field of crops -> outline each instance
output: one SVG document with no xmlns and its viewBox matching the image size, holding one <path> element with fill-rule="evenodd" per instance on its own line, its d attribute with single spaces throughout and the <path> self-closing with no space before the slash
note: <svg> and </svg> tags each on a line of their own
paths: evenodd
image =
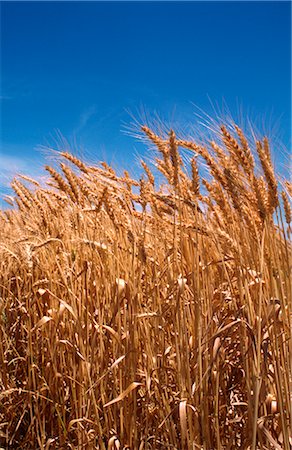
<svg viewBox="0 0 292 450">
<path fill-rule="evenodd" d="M 153 131 L 144 125 L 140 132 L 156 150 L 151 163 L 142 161 L 143 175 L 134 180 L 127 172 L 116 173 L 108 164 L 88 165 L 65 150 L 56 154 L 56 165 L 46 167 L 48 178 L 46 186 L 23 175 L 15 178 L 11 184 L 16 196 L 6 199 L 12 206 L 0 212 L 0 447 L 7 449 L 113 449 L 147 450 L 152 449 L 251 449 L 291 449 L 292 344 L 291 339 L 291 245 L 289 241 L 291 216 L 291 184 L 275 174 L 268 138 L 248 138 L 237 125 L 225 124 L 214 131 L 213 139 L 205 142 L 185 139 L 174 132 Z"/>
</svg>

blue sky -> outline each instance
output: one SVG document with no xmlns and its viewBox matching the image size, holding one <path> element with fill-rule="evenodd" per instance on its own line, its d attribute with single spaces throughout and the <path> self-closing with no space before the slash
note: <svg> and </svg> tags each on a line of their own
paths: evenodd
<svg viewBox="0 0 292 450">
<path fill-rule="evenodd" d="M 128 111 L 138 117 L 144 109 L 151 115 L 154 111 L 171 124 L 183 128 L 186 123 L 196 123 L 195 104 L 212 115 L 211 101 L 220 109 L 225 102 L 235 119 L 240 109 L 268 133 L 275 133 L 289 150 L 291 142 L 291 3 L 278 1 L 206 2 L 1 2 L 1 138 L 0 171 L 2 188 L 15 170 L 37 175 L 45 157 L 37 146 L 56 144 L 58 131 L 71 143 L 77 142 L 80 153 L 90 156 L 91 161 L 104 159 L 129 169 L 136 164 L 136 155 L 147 150 L 121 130 L 132 121 Z"/>
</svg>

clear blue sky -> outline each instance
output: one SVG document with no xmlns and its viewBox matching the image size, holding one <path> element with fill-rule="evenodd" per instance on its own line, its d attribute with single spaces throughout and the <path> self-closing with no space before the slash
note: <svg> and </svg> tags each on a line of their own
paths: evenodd
<svg viewBox="0 0 292 450">
<path fill-rule="evenodd" d="M 134 139 L 122 133 L 123 123 L 132 122 L 126 110 L 136 113 L 143 107 L 151 113 L 155 110 L 166 119 L 175 117 L 178 122 L 196 121 L 194 103 L 210 114 L 211 107 L 208 97 L 215 103 L 222 104 L 223 99 L 235 117 L 239 106 L 244 113 L 263 118 L 264 128 L 271 129 L 275 123 L 285 145 L 290 148 L 291 100 L 291 2 L 253 2 L 206 2 L 1 2 L 1 136 L 0 173 L 4 185 L 13 170 L 25 170 L 35 174 L 45 158 L 36 148 L 40 145 L 53 144 L 57 129 L 72 142 L 73 137 L 89 151 L 91 158 L 112 160 L 129 168 L 132 164 L 137 144 Z"/>
</svg>

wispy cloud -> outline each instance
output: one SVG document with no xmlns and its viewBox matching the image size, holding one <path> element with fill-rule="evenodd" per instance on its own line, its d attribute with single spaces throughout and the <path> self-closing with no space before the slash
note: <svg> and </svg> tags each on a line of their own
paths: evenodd
<svg viewBox="0 0 292 450">
<path fill-rule="evenodd" d="M 1 181 L 1 185 L 6 184 L 8 183 L 4 182 L 3 181 L 9 177 L 10 179 L 18 173 L 22 172 L 31 171 L 31 165 L 28 161 L 21 157 L 13 156 L 5 154 L 0 154 L 0 167 Z"/>
<path fill-rule="evenodd" d="M 10 100 L 14 98 L 13 97 L 8 95 L 0 95 L 0 101 L 6 100 Z"/>
<path fill-rule="evenodd" d="M 20 174 L 26 175 L 35 179 L 41 182 L 44 178 L 44 173 L 41 167 L 41 163 L 37 161 L 32 158 L 25 158 L 18 156 L 14 156 L 6 154 L 1 153 L 0 156 L 0 204 L 2 207 L 2 197 L 5 195 L 9 195 L 13 194 L 10 186 L 12 181 L 14 177 Z"/>
<path fill-rule="evenodd" d="M 92 117 L 96 114 L 97 110 L 96 105 L 92 105 L 81 113 L 78 124 L 77 125 L 73 131 L 73 135 L 77 137 L 80 133 L 86 126 Z"/>
</svg>

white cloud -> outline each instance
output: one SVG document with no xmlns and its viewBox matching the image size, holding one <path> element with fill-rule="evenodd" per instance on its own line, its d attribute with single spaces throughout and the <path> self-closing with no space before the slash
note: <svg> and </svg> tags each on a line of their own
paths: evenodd
<svg viewBox="0 0 292 450">
<path fill-rule="evenodd" d="M 10 207 L 3 199 L 5 195 L 14 196 L 15 194 L 11 187 L 11 183 L 14 177 L 20 174 L 25 175 L 32 178 L 36 180 L 42 184 L 47 177 L 42 169 L 42 165 L 41 162 L 29 157 L 23 156 L 25 157 L 16 156 L 0 153 L 0 209 L 6 209 Z"/>
<path fill-rule="evenodd" d="M 73 135 L 78 136 L 79 133 L 84 129 L 91 118 L 95 113 L 96 115 L 97 110 L 95 105 L 90 106 L 90 107 L 83 111 L 79 118 L 79 122 L 75 129 L 73 131 Z"/>
<path fill-rule="evenodd" d="M 11 195 L 12 191 L 10 186 L 12 181 L 14 177 L 20 174 L 28 176 L 38 181 L 42 181 L 44 178 L 44 173 L 42 169 L 42 165 L 41 161 L 37 161 L 33 158 L 27 157 L 14 156 L 6 154 L 0 153 L 0 197 L 6 194 Z"/>
</svg>

